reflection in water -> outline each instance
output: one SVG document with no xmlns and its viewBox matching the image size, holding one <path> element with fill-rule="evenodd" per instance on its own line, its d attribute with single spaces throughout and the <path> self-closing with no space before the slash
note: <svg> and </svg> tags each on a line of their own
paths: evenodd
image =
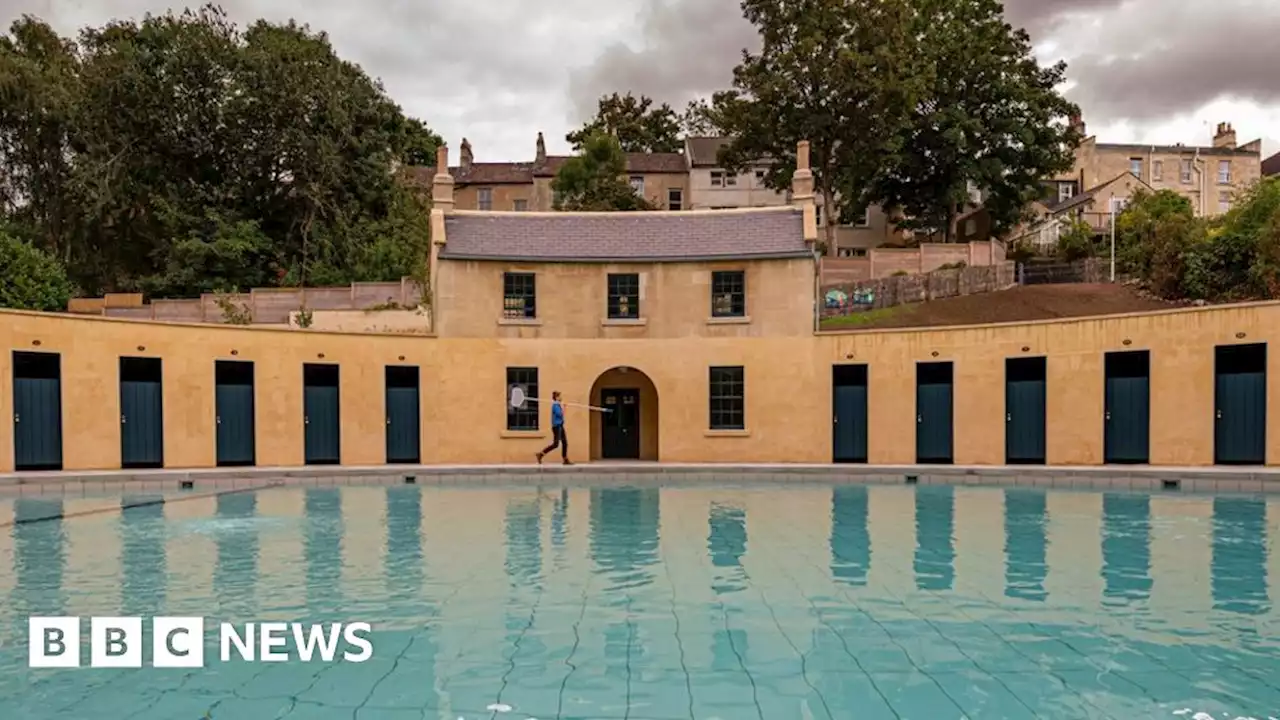
<svg viewBox="0 0 1280 720">
<path fill-rule="evenodd" d="M 219 612 L 225 617 L 248 620 L 254 616 L 254 588 L 258 575 L 258 534 L 254 523 L 257 497 L 255 493 L 230 493 L 217 496 L 216 511 L 220 523 L 215 536 L 217 552 L 214 586 L 219 597 Z"/>
<path fill-rule="evenodd" d="M 917 543 L 914 566 L 917 587 L 923 590 L 950 590 L 954 581 L 954 489 L 947 486 L 926 486 L 918 489 L 915 498 L 915 519 Z"/>
<path fill-rule="evenodd" d="M 709 531 L 707 546 L 713 568 L 715 573 L 712 588 L 718 594 L 724 594 L 738 592 L 745 589 L 745 576 L 741 563 L 747 544 L 746 517 L 744 510 L 734 507 L 713 503 L 710 508 L 709 517 Z"/>
<path fill-rule="evenodd" d="M 343 601 L 341 588 L 342 546 L 344 531 L 340 490 L 336 488 L 313 488 L 305 490 L 305 510 L 307 521 L 305 526 L 304 555 L 306 562 L 306 589 L 307 603 L 313 617 L 328 619 L 333 617 L 342 606 Z"/>
<path fill-rule="evenodd" d="M 1005 550 L 1006 560 L 1005 583 L 1005 596 L 1013 598 L 1041 602 L 1046 599 L 1045 580 L 1047 571 L 1046 554 L 1047 547 L 1046 496 L 1045 492 L 1016 489 L 1009 489 L 1004 492 L 1005 522 Z"/>
<path fill-rule="evenodd" d="M 1108 493 L 1103 495 L 1102 553 L 1103 563 L 1104 595 L 1109 601 L 1116 602 L 1148 599 L 1152 586 L 1150 571 L 1150 497 L 1145 495 Z"/>
<path fill-rule="evenodd" d="M 830 543 L 831 562 L 830 567 L 832 576 L 841 582 L 856 586 L 866 586 L 871 559 L 871 550 L 868 523 L 868 489 L 863 486 L 843 486 L 832 489 L 832 503 Z"/>
<path fill-rule="evenodd" d="M 615 589 L 623 590 L 648 584 L 652 581 L 652 573 L 646 568 L 658 561 L 657 555 L 659 539 L 659 489 L 616 489 L 591 490 L 590 541 L 593 562 L 616 582 Z"/>
<path fill-rule="evenodd" d="M 1002 522 L 993 516 L 997 491 L 938 487 L 795 487 L 746 491 L 703 486 L 694 491 L 618 488 L 586 490 L 458 492 L 415 487 L 282 489 L 230 494 L 166 514 L 151 506 L 128 509 L 119 514 L 11 526 L 13 566 L 0 568 L 17 622 L 0 630 L 0 719 L 61 720 L 93 707 L 101 718 L 197 718 L 216 703 L 215 717 L 347 720 L 353 717 L 489 718 L 491 703 L 510 704 L 513 718 L 948 718 L 1055 717 L 1174 717 L 1202 712 L 1216 718 L 1275 716 L 1280 658 L 1268 588 L 1268 501 L 1251 497 L 1192 497 L 1152 503 L 1146 494 L 1075 494 L 1064 504 L 1054 491 L 1004 490 Z M 84 598 L 111 583 L 120 584 L 123 613 L 172 614 L 178 602 L 221 620 L 253 621 L 253 598 L 307 597 L 297 617 L 325 621 L 375 620 L 375 659 L 363 665 L 213 665 L 192 675 L 145 668 L 120 674 L 26 668 L 25 618 L 95 607 Z M 300 546 L 307 572 L 273 578 L 273 551 Z M 57 500 L 9 499 L 17 519 L 59 516 Z M 182 553 L 194 525 L 217 552 Z M 271 508 L 306 509 L 297 522 L 263 522 Z M 1173 548 L 1205 561 L 1193 568 L 1168 560 Z M 570 501 L 590 514 L 585 527 L 568 522 Z M 660 509 L 669 517 L 659 553 Z"/>
<path fill-rule="evenodd" d="M 166 555 L 161 552 L 155 552 L 154 547 L 163 541 L 166 530 L 163 504 L 156 503 L 124 508 L 117 518 L 121 540 L 122 586 L 120 614 L 127 616 L 156 616 L 164 606 L 167 587 L 166 574 Z"/>
<path fill-rule="evenodd" d="M 1254 614 L 1265 613 L 1270 609 L 1267 592 L 1267 551 L 1266 502 L 1259 500 L 1239 498 L 1218 497 L 1213 499 L 1213 542 L 1211 584 L 1215 608 L 1237 613 Z"/>
</svg>

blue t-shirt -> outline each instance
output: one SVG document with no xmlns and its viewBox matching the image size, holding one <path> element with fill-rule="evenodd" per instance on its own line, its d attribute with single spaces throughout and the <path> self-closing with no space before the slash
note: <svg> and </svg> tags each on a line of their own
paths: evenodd
<svg viewBox="0 0 1280 720">
<path fill-rule="evenodd" d="M 563 408 L 560 402 L 557 401 L 552 403 L 551 417 L 552 415 L 552 426 L 555 427 L 563 426 L 564 420 Z"/>
</svg>

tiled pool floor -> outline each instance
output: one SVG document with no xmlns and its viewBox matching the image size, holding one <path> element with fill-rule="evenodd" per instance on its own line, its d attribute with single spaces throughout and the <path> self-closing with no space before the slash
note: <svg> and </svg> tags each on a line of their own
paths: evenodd
<svg viewBox="0 0 1280 720">
<path fill-rule="evenodd" d="M 1273 602 L 1280 590 L 1280 497 L 1170 495 L 930 486 L 621 488 L 535 488 L 291 487 L 199 497 L 180 496 L 122 511 L 100 498 L 0 498 L 0 718 L 189 720 L 466 718 L 670 720 L 944 718 L 1257 718 L 1280 717 L 1280 643 Z M 215 622 L 370 622 L 374 652 L 367 662 L 220 662 L 216 633 L 210 632 L 204 669 L 157 668 L 123 669 L 28 669 L 26 625 L 29 615 L 62 615 L 89 616 L 202 616 Z"/>
</svg>

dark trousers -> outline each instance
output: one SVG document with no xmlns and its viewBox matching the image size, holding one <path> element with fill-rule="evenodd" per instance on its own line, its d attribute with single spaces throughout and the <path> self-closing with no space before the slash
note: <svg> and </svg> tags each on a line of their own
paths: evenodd
<svg viewBox="0 0 1280 720">
<path fill-rule="evenodd" d="M 542 451 L 541 455 L 546 455 L 550 453 L 559 446 L 562 452 L 562 458 L 567 460 L 568 450 L 567 437 L 564 430 L 564 425 L 552 426 L 553 442 Z"/>
</svg>

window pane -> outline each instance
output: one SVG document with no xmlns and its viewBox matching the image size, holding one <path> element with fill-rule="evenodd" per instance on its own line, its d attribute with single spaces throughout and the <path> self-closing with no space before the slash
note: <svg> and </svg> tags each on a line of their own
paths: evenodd
<svg viewBox="0 0 1280 720">
<path fill-rule="evenodd" d="M 529 318 L 536 318 L 536 295 L 535 276 L 530 273 L 504 273 L 504 317 L 512 319 Z"/>
<path fill-rule="evenodd" d="M 745 429 L 744 393 L 744 379 L 742 367 L 711 367 L 710 372 L 710 429 Z"/>
<path fill-rule="evenodd" d="M 507 368 L 507 394 L 504 398 L 507 412 L 507 429 L 512 430 L 537 430 L 539 426 L 538 403 L 531 400 L 539 397 L 538 376 L 538 369 L 526 367 Z M 512 389 L 517 387 L 521 388 L 526 398 L 532 399 L 519 408 L 512 408 L 509 401 Z"/>
<path fill-rule="evenodd" d="M 712 273 L 712 317 L 741 316 L 745 315 L 745 280 L 743 271 L 717 271 Z"/>
<path fill-rule="evenodd" d="M 639 318 L 639 274 L 609 274 L 608 279 L 608 305 L 607 309 L 608 317 L 612 319 L 634 319 Z"/>
</svg>

